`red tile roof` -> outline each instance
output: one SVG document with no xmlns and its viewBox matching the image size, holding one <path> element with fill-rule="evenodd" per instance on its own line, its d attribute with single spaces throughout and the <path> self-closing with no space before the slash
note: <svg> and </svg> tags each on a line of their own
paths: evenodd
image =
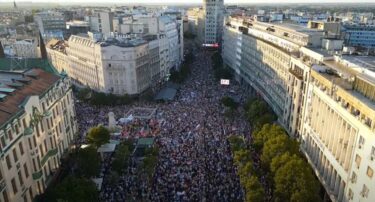
<svg viewBox="0 0 375 202">
<path fill-rule="evenodd" d="M 50 88 L 54 83 L 60 79 L 60 77 L 51 73 L 49 73 L 41 69 L 32 69 L 32 71 L 38 76 L 35 78 L 31 76 L 27 76 L 27 71 L 25 74 L 26 79 L 27 78 L 31 80 L 22 87 L 18 89 L 9 95 L 7 95 L 5 99 L 0 102 L 0 127 L 20 111 L 22 110 L 20 105 L 27 97 L 35 95 L 40 95 Z M 14 74 L 19 74 L 18 72 Z M 15 88 L 10 86 L 9 86 L 11 88 Z"/>
</svg>

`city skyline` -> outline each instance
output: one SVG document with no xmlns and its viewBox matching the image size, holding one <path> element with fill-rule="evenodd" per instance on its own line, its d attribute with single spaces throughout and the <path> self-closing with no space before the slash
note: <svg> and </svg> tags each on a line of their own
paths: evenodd
<svg viewBox="0 0 375 202">
<path fill-rule="evenodd" d="M 111 0 L 107 1 L 99 0 L 56 0 L 52 2 L 49 0 L 32 0 L 30 1 L 16 1 L 16 3 L 28 2 L 37 3 L 61 3 L 65 4 L 74 3 L 83 3 L 87 2 L 104 3 L 111 3 L 132 4 L 175 4 L 187 4 L 187 3 L 176 0 Z M 277 3 L 281 4 L 298 3 L 308 4 L 321 3 L 354 3 L 353 1 L 349 0 L 313 0 L 308 2 L 301 0 L 255 0 L 251 1 L 247 0 L 225 0 L 224 2 L 227 4 L 260 4 Z M 203 3 L 203 0 L 191 0 L 188 4 L 198 4 Z M 375 3 L 374 1 L 366 0 L 359 0 L 355 2 L 356 3 Z M 9 3 L 15 0 L 0 0 L 0 3 Z"/>
</svg>

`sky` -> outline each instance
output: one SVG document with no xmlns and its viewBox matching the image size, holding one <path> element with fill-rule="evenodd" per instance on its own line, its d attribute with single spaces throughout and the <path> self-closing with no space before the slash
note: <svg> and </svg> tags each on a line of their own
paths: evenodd
<svg viewBox="0 0 375 202">
<path fill-rule="evenodd" d="M 20 2 L 25 1 L 30 2 L 41 2 L 46 3 L 44 2 L 59 3 L 67 3 L 72 2 L 70 3 L 84 2 L 113 3 L 134 4 L 143 3 L 141 4 L 154 3 L 164 3 L 168 4 L 173 3 L 177 3 L 181 4 L 186 3 L 201 3 L 204 1 L 202 0 L 16 0 L 16 2 Z M 375 3 L 375 0 L 224 0 L 226 4 L 227 3 L 260 3 L 335 3 L 339 2 L 348 3 L 353 3 L 368 2 Z M 11 2 L 13 2 L 13 0 L 0 0 L 0 3 Z"/>
</svg>

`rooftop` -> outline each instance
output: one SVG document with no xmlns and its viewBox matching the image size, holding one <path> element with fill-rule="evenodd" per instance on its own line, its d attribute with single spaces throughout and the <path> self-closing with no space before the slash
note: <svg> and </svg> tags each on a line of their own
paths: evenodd
<svg viewBox="0 0 375 202">
<path fill-rule="evenodd" d="M 23 72 L 5 71 L 0 71 L 0 84 L 5 91 L 1 91 L 2 99 L 0 102 L 0 126 L 2 126 L 14 116 L 23 110 L 22 103 L 31 96 L 36 95 L 41 95 L 47 91 L 54 83 L 60 79 L 60 77 L 54 74 L 45 71 L 41 69 L 31 69 Z M 10 85 L 14 83 L 18 85 Z"/>
</svg>

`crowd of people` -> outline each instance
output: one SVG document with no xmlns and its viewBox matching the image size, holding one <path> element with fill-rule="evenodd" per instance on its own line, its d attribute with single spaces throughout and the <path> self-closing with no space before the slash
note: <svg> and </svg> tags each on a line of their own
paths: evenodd
<svg viewBox="0 0 375 202">
<path fill-rule="evenodd" d="M 239 179 L 233 166 L 232 157 L 227 140 L 227 135 L 246 132 L 247 128 L 246 121 L 237 120 L 232 122 L 226 120 L 223 114 L 223 108 L 220 103 L 221 98 L 239 90 L 237 86 L 221 86 L 219 82 L 215 80 L 212 74 L 210 61 L 206 60 L 207 55 L 203 54 L 198 54 L 196 59 L 192 66 L 192 70 L 190 78 L 183 84 L 177 96 L 176 100 L 167 105 L 159 106 L 164 112 L 166 121 L 161 130 L 161 136 L 158 140 L 160 145 L 159 164 L 155 173 L 150 200 L 153 201 L 243 201 L 243 192 L 240 186 Z"/>
<path fill-rule="evenodd" d="M 83 103 L 77 103 L 77 112 L 81 135 L 85 133 L 90 127 L 100 124 L 106 125 L 108 121 L 108 112 L 114 112 L 119 118 L 134 107 L 152 107 L 157 109 L 158 113 L 162 114 L 163 120 L 150 120 L 146 123 L 138 122 L 138 126 L 146 125 L 151 128 L 152 135 L 156 137 L 156 143 L 159 148 L 158 163 L 153 177 L 150 183 L 139 184 L 135 176 L 136 171 L 134 165 L 129 167 L 126 172 L 120 175 L 120 180 L 117 187 L 104 186 L 100 196 L 103 201 L 124 201 L 125 197 L 134 196 L 133 192 L 140 192 L 136 196 L 147 196 L 149 201 L 243 201 L 244 194 L 235 168 L 227 139 L 228 135 L 249 133 L 247 121 L 241 117 L 236 117 L 232 120 L 225 118 L 222 105 L 220 101 L 223 97 L 241 92 L 239 86 L 232 84 L 228 86 L 222 86 L 219 81 L 214 79 L 210 61 L 206 59 L 210 54 L 199 51 L 191 68 L 191 74 L 181 87 L 174 101 L 166 103 L 135 103 L 131 105 L 110 107 L 96 107 Z M 134 133 L 134 126 L 124 126 L 122 128 L 122 134 L 129 136 Z M 80 140 L 84 141 L 84 134 Z"/>
</svg>

